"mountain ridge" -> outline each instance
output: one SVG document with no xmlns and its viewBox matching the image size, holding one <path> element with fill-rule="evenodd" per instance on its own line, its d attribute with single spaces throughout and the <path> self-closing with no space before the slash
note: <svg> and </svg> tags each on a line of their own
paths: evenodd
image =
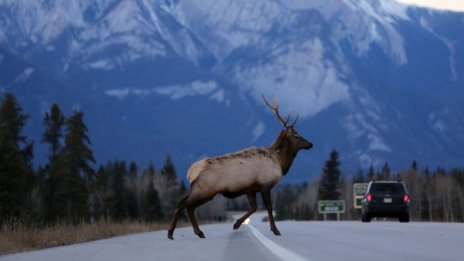
<svg viewBox="0 0 464 261">
<path fill-rule="evenodd" d="M 280 128 L 262 102 L 261 95 L 278 97 L 282 113 L 300 114 L 297 131 L 315 144 L 314 150 L 297 157 L 290 182 L 306 180 L 319 172 L 331 149 L 341 151 L 342 167 L 351 173 L 371 165 L 378 167 L 387 162 L 395 169 L 408 167 L 413 160 L 428 166 L 460 167 L 462 155 L 459 149 L 464 143 L 463 105 L 459 102 L 464 95 L 464 48 L 463 13 L 444 12 L 406 6 L 390 0 L 336 1 L 189 1 L 130 1 L 112 0 L 95 3 L 75 1 L 68 5 L 54 0 L 42 0 L 29 5 L 27 1 L 3 1 L 0 6 L 0 47 L 24 61 L 0 59 L 0 66 L 7 68 L 26 62 L 31 65 L 15 72 L 1 71 L 0 76 L 1 91 L 14 91 L 27 106 L 35 121 L 32 135 L 39 137 L 41 114 L 49 103 L 58 102 L 68 111 L 77 108 L 88 109 L 89 127 L 95 152 L 100 163 L 115 158 L 126 158 L 144 165 L 149 161 L 162 159 L 169 152 L 179 167 L 179 176 L 183 176 L 190 163 L 204 156 L 218 155 L 254 145 L 263 146 L 271 144 Z M 81 94 L 71 99 L 64 89 L 58 95 L 47 89 L 46 83 L 33 83 L 38 67 L 45 76 L 63 83 Z M 26 91 L 18 92 L 20 88 L 30 89 L 35 84 L 40 85 L 41 94 L 34 96 Z M 9 84 L 12 78 L 22 76 L 25 81 Z M 110 136 L 106 132 L 114 129 L 118 130 Z M 103 124 L 98 123 L 102 118 L 109 119 Z M 120 144 L 114 144 L 114 140 L 125 140 Z M 89 100 L 85 107 L 80 99 Z"/>
</svg>

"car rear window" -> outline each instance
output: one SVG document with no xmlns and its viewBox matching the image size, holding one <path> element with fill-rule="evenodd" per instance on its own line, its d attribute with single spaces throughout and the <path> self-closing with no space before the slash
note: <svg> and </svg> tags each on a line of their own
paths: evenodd
<svg viewBox="0 0 464 261">
<path fill-rule="evenodd" d="M 405 191 L 404 186 L 400 183 L 373 183 L 371 186 L 371 192 L 376 193 L 380 192 L 393 194 L 400 193 L 405 193 Z"/>
</svg>

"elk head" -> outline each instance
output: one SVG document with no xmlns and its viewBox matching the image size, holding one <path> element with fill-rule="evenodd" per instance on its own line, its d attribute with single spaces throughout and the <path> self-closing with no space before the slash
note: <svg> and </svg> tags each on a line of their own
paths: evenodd
<svg viewBox="0 0 464 261">
<path fill-rule="evenodd" d="M 308 150 L 312 148 L 313 144 L 298 134 L 294 127 L 299 117 L 298 113 L 292 124 L 289 125 L 288 123 L 290 119 L 290 113 L 285 119 L 281 117 L 278 108 L 278 102 L 275 96 L 273 102 L 272 106 L 265 98 L 263 94 L 262 97 L 265 103 L 272 111 L 276 117 L 285 129 L 281 131 L 278 139 L 274 145 L 276 148 L 281 146 L 284 142 L 288 148 L 296 154 L 300 149 L 304 149 Z"/>
</svg>

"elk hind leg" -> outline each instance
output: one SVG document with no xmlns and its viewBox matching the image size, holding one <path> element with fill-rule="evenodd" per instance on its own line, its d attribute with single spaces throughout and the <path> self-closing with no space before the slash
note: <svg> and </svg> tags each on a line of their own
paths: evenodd
<svg viewBox="0 0 464 261">
<path fill-rule="evenodd" d="M 172 240 L 173 240 L 173 233 L 176 227 L 180 214 L 186 206 L 185 202 L 187 201 L 189 195 L 188 195 L 183 198 L 177 203 L 175 211 L 172 219 L 171 224 L 168 230 L 168 238 Z"/>
<path fill-rule="evenodd" d="M 201 238 L 205 238 L 204 234 L 200 229 L 198 224 L 194 213 L 197 207 L 198 206 L 190 206 L 186 208 L 188 213 L 189 219 L 191 223 L 195 234 L 199 236 Z"/>
<path fill-rule="evenodd" d="M 246 219 L 257 210 L 256 195 L 256 193 L 248 193 L 247 196 L 249 203 L 250 210 L 246 213 L 234 223 L 233 228 L 235 230 L 237 230 Z"/>
<path fill-rule="evenodd" d="M 172 239 L 172 234 L 174 230 L 181 211 L 185 208 L 187 209 L 188 216 L 194 230 L 194 233 L 201 238 L 205 238 L 204 233 L 200 230 L 196 219 L 194 213 L 197 207 L 212 199 L 215 195 L 210 193 L 208 194 L 202 193 L 201 187 L 193 183 L 190 191 L 188 195 L 181 200 L 178 204 L 172 221 L 171 226 L 168 231 L 168 238 Z"/>
</svg>

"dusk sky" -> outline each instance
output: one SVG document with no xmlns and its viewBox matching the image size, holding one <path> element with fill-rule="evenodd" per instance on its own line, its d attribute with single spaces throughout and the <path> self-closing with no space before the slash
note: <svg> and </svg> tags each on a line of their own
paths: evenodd
<svg viewBox="0 0 464 261">
<path fill-rule="evenodd" d="M 439 9 L 451 10 L 464 12 L 464 0 L 397 0 L 397 1 L 409 4 L 412 4 L 424 6 L 431 7 Z"/>
</svg>

